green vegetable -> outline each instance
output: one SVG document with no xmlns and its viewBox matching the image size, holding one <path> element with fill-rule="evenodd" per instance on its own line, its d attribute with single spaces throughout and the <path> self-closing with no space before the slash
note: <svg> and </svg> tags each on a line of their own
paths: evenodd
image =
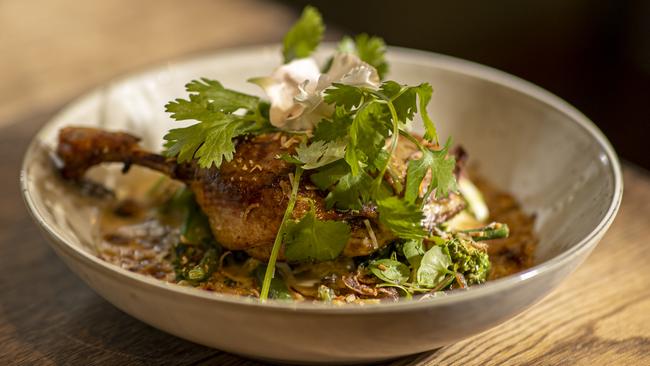
<svg viewBox="0 0 650 366">
<path fill-rule="evenodd" d="M 210 226 L 208 217 L 203 212 L 194 200 L 194 196 L 192 194 L 192 201 L 187 207 L 187 212 L 186 217 L 181 228 L 181 240 L 186 243 L 192 243 L 196 244 L 209 242 L 213 242 L 214 240 Z"/>
<path fill-rule="evenodd" d="M 275 273 L 275 266 L 284 235 L 285 227 L 292 214 L 297 198 L 297 194 L 299 185 L 303 170 L 298 165 L 297 167 L 292 182 L 292 189 L 286 209 L 273 245 L 265 273 L 262 283 L 262 287 L 260 295 L 260 300 L 265 301 L 268 297 L 271 283 Z"/>
<path fill-rule="evenodd" d="M 289 221 L 286 226 L 285 237 L 285 256 L 287 260 L 296 262 L 313 261 L 323 261 L 335 259 L 339 256 L 349 239 L 350 233 L 350 227 L 345 222 L 339 221 L 322 221 L 316 218 L 315 213 L 315 209 L 312 203 L 311 209 L 299 221 Z"/>
<path fill-rule="evenodd" d="M 486 221 L 489 217 L 489 209 L 480 190 L 467 178 L 461 178 L 458 182 L 458 190 L 467 204 L 467 210 L 479 221 Z"/>
<path fill-rule="evenodd" d="M 317 9 L 310 6 L 305 7 L 301 16 L 284 37 L 282 54 L 283 54 L 285 64 L 295 59 L 303 58 L 307 57 L 317 48 L 321 41 L 325 28 L 323 24 L 321 16 Z"/>
<path fill-rule="evenodd" d="M 475 229 L 473 229 L 460 231 L 460 233 L 464 233 L 471 237 L 475 241 L 491 240 L 496 239 L 505 238 L 509 236 L 509 228 L 507 224 L 501 223 L 492 223 L 484 227 Z"/>
<path fill-rule="evenodd" d="M 456 190 L 456 182 L 454 174 L 454 168 L 456 164 L 454 157 L 448 157 L 448 149 L 450 144 L 449 140 L 445 147 L 441 150 L 437 151 L 424 148 L 422 150 L 423 156 L 417 160 L 411 160 L 408 162 L 405 198 L 408 202 L 413 203 L 420 197 L 420 187 L 427 172 L 431 172 L 431 179 L 429 187 L 422 200 L 423 203 L 427 202 L 428 196 L 435 187 L 436 198 L 446 197 L 449 192 Z"/>
<path fill-rule="evenodd" d="M 422 257 L 425 253 L 424 245 L 422 240 L 408 240 L 402 244 L 402 250 L 403 254 L 414 269 L 420 268 L 419 267 Z"/>
<path fill-rule="evenodd" d="M 218 264 L 218 258 L 222 250 L 213 237 L 207 216 L 203 213 L 196 202 L 194 195 L 186 186 L 177 190 L 163 207 L 162 215 L 182 213 L 184 219 L 181 228 L 181 235 L 180 242 L 174 245 L 173 258 L 172 263 L 175 269 L 177 280 L 185 280 L 195 284 L 207 280 L 216 268 Z"/>
<path fill-rule="evenodd" d="M 262 116 L 261 105 L 258 98 L 224 88 L 218 81 L 206 79 L 199 81 L 193 81 L 186 85 L 186 89 L 190 94 L 188 99 L 176 99 L 165 106 L 167 112 L 172 113 L 171 117 L 177 121 L 188 120 L 195 120 L 200 122 L 187 127 L 172 129 L 164 136 L 165 142 L 165 155 L 177 158 L 179 162 L 186 162 L 197 158 L 199 166 L 209 169 L 213 164 L 218 168 L 224 159 L 228 161 L 232 160 L 235 149 L 234 138 L 241 135 L 269 128 L 268 120 Z M 244 115 L 232 113 L 241 110 L 245 111 Z"/>
<path fill-rule="evenodd" d="M 415 91 L 418 96 L 419 102 L 419 110 L 422 117 L 423 122 L 425 129 L 425 133 L 424 138 L 437 144 L 438 142 L 438 137 L 437 130 L 434 123 L 430 118 L 428 114 L 427 107 L 431 99 L 433 91 L 431 85 L 427 83 L 423 83 L 416 87 Z"/>
<path fill-rule="evenodd" d="M 388 64 L 385 59 L 386 45 L 382 38 L 373 36 L 372 37 L 366 34 L 360 34 L 355 37 L 354 43 L 356 52 L 358 54 L 359 58 L 372 66 L 377 70 L 379 77 L 383 79 L 389 68 Z"/>
<path fill-rule="evenodd" d="M 487 253 L 471 244 L 471 240 L 467 239 L 455 238 L 445 243 L 444 247 L 448 252 L 452 262 L 454 271 L 462 273 L 469 285 L 482 283 L 486 281 L 490 270 L 490 261 Z"/>
<path fill-rule="evenodd" d="M 345 157 L 346 162 L 350 165 L 351 171 L 353 175 L 358 175 L 362 168 L 367 166 L 375 160 L 385 144 L 386 139 L 389 135 L 389 129 L 386 123 L 384 107 L 379 101 L 373 101 L 363 105 L 363 106 L 357 110 L 349 129 L 349 142 Z"/>
<path fill-rule="evenodd" d="M 354 175 L 351 171 L 350 166 L 343 161 L 339 161 L 325 167 L 310 176 L 311 181 L 322 190 L 330 190 L 325 201 L 328 209 L 334 207 L 342 210 L 353 209 L 360 210 L 363 204 L 369 201 L 370 197 L 370 190 L 372 185 L 373 179 L 366 171 L 360 171 L 358 175 Z"/>
<path fill-rule="evenodd" d="M 403 284 L 408 281 L 410 273 L 409 267 L 402 263 L 394 259 L 389 259 L 388 258 L 371 261 L 368 267 L 373 274 L 385 282 L 395 284 Z"/>
<path fill-rule="evenodd" d="M 273 299 L 286 300 L 292 300 L 293 298 L 286 284 L 282 279 L 278 277 L 274 277 L 271 281 L 269 287 L 268 297 Z M 255 274 L 256 278 L 261 285 L 264 282 L 265 274 L 267 270 L 267 265 L 259 265 L 255 270 Z"/>
<path fill-rule="evenodd" d="M 300 220 L 291 220 L 297 199 L 298 187 L 303 171 L 310 170 L 309 180 L 326 193 L 325 207 L 341 210 L 360 210 L 365 207 L 376 208 L 381 225 L 395 234 L 397 245 L 406 259 L 376 253 L 367 263 L 369 271 L 384 282 L 381 286 L 394 286 L 408 294 L 433 291 L 448 287 L 457 271 L 472 281 L 484 280 L 490 262 L 461 241 L 481 240 L 503 235 L 503 227 L 494 227 L 479 231 L 467 231 L 446 242 L 441 237 L 431 249 L 426 250 L 423 241 L 428 235 L 422 225 L 423 216 L 422 207 L 433 192 L 438 199 L 457 189 L 454 173 L 455 161 L 449 154 L 450 141 L 440 150 L 429 149 L 430 144 L 439 145 L 437 130 L 427 111 L 433 90 L 428 83 L 411 86 L 385 80 L 379 88 L 334 84 L 323 92 L 323 100 L 332 107 L 333 113 L 323 118 L 301 143 L 292 155 L 284 154 L 281 158 L 296 166 L 288 203 L 267 264 L 256 269 L 261 286 L 260 299 L 292 297 L 283 280 L 274 277 L 277 258 L 283 243 L 287 260 L 295 262 L 332 260 L 339 256 L 350 238 L 350 226 L 342 221 L 318 220 L 314 204 Z M 219 167 L 222 163 L 233 159 L 237 137 L 278 130 L 269 123 L 269 104 L 256 97 L 227 89 L 217 81 L 202 79 L 185 85 L 190 97 L 169 102 L 165 108 L 176 121 L 195 120 L 196 124 L 170 130 L 165 137 L 165 153 L 181 162 L 196 161 L 201 168 Z M 219 248 L 212 236 L 208 222 L 191 195 L 181 192 L 169 206 L 181 205 L 186 212 L 181 242 L 176 247 L 178 277 L 193 282 L 206 280 L 214 270 Z M 321 42 L 325 28 L 319 11 L 307 5 L 299 19 L 284 37 L 282 54 L 285 63 L 311 55 Z M 356 53 L 360 59 L 376 68 L 381 79 L 389 69 L 385 58 L 386 46 L 382 39 L 362 34 L 353 38 L 345 37 L 339 45 L 340 51 Z M 422 153 L 422 158 L 408 162 L 405 187 L 399 181 L 399 175 L 390 164 L 400 142 L 400 135 L 413 142 Z M 422 143 L 408 132 L 408 126 L 418 112 L 423 120 L 427 143 Z M 336 295 L 330 288 L 319 288 L 319 297 L 328 302 Z M 432 181 L 424 195 L 420 194 L 421 183 L 428 174 Z M 394 178 L 389 185 L 386 176 Z"/>
<path fill-rule="evenodd" d="M 171 263 L 174 265 L 177 281 L 185 280 L 193 284 L 197 284 L 206 280 L 210 277 L 218 265 L 219 251 L 216 247 L 207 249 L 202 246 L 191 245 L 179 243 L 174 246 L 174 259 Z"/>
<path fill-rule="evenodd" d="M 175 191 L 173 195 L 163 204 L 160 211 L 164 215 L 166 215 L 182 213 L 183 218 L 186 218 L 188 208 L 192 205 L 196 204 L 195 198 L 193 193 L 187 186 L 183 186 Z"/>
<path fill-rule="evenodd" d="M 392 231 L 397 236 L 404 239 L 419 239 L 424 238 L 427 234 L 423 228 L 421 223 L 423 218 L 423 214 L 420 208 L 409 202 L 396 196 L 391 196 L 383 199 L 377 200 L 377 207 L 379 214 L 379 218 L 380 222 Z"/>
<path fill-rule="evenodd" d="M 347 138 L 349 128 L 352 118 L 343 106 L 336 106 L 335 111 L 330 120 L 325 119 L 320 121 L 315 127 L 313 137 L 314 141 L 334 141 L 343 138 Z"/>
<path fill-rule="evenodd" d="M 340 209 L 359 209 L 365 202 L 381 200 L 384 196 L 393 194 L 382 189 L 383 178 L 388 166 L 391 156 L 397 147 L 399 133 L 407 134 L 405 121 L 412 120 L 419 109 L 427 126 L 427 136 L 438 141 L 435 129 L 426 112 L 426 106 L 431 96 L 431 86 L 425 83 L 414 87 L 401 85 L 393 81 L 385 81 L 378 91 L 348 85 L 336 84 L 326 90 L 324 99 L 328 103 L 336 105 L 336 111 L 331 120 L 324 119 L 316 129 L 315 135 L 318 140 L 327 141 L 342 137 L 342 131 L 347 131 L 349 141 L 345 154 L 345 160 L 350 168 L 349 172 L 339 165 L 323 167 L 328 172 L 319 172 L 312 176 L 312 181 L 322 189 L 328 189 L 334 193 L 328 196 L 328 207 L 334 206 Z M 428 170 L 434 174 L 430 190 L 436 189 L 436 194 L 440 197 L 455 189 L 455 179 L 453 173 L 455 162 L 452 158 L 447 157 L 448 147 L 439 152 L 430 150 L 417 143 L 425 156 L 411 167 L 410 189 L 406 192 L 408 203 L 415 203 L 420 183 Z M 373 186 L 368 190 L 367 186 L 368 178 L 375 176 Z M 385 141 L 390 137 L 391 141 L 388 149 L 384 149 Z M 398 192 L 401 187 L 394 187 Z"/>
<path fill-rule="evenodd" d="M 434 288 L 445 280 L 446 275 L 450 273 L 449 267 L 452 265 L 452 259 L 448 253 L 439 246 L 434 246 L 423 255 L 416 277 L 418 285 L 427 288 Z"/>
<path fill-rule="evenodd" d="M 208 279 L 208 278 L 213 272 L 216 268 L 218 264 L 218 253 L 216 249 L 212 248 L 208 249 L 201 260 L 198 265 L 189 270 L 187 274 L 187 279 L 191 281 L 200 282 Z"/>
<path fill-rule="evenodd" d="M 412 294 L 414 290 L 415 289 L 411 288 L 401 285 L 392 283 L 382 283 L 375 286 L 378 287 L 392 287 L 396 288 L 400 290 L 404 293 L 405 297 L 408 301 L 412 299 Z"/>
<path fill-rule="evenodd" d="M 296 149 L 297 155 L 291 157 L 294 164 L 302 164 L 302 168 L 306 170 L 314 169 L 322 167 L 343 158 L 345 153 L 346 141 L 342 138 L 337 139 L 337 140 L 325 142 L 326 141 L 315 141 L 308 145 L 306 144 L 305 139 Z"/>
<path fill-rule="evenodd" d="M 180 229 L 181 239 L 182 243 L 195 245 L 206 244 L 212 246 L 216 245 L 210 226 L 208 217 L 203 212 L 197 203 L 194 194 L 186 185 L 176 190 L 171 198 L 162 206 L 161 213 L 164 215 L 178 215 L 182 217 L 183 221 Z"/>
<path fill-rule="evenodd" d="M 340 107 L 349 112 L 360 105 L 363 98 L 369 93 L 361 88 L 355 86 L 337 83 L 334 83 L 332 86 L 325 90 L 324 101 L 327 103 Z"/>
<path fill-rule="evenodd" d="M 373 36 L 372 37 L 366 34 L 359 34 L 354 39 L 346 35 L 339 43 L 338 48 L 340 52 L 356 54 L 361 60 L 371 65 L 376 69 L 380 79 L 383 79 L 388 70 L 389 66 L 385 59 L 386 45 L 382 38 Z M 325 70 L 329 70 L 329 62 Z"/>
<path fill-rule="evenodd" d="M 322 301 L 329 302 L 331 302 L 336 296 L 335 291 L 330 288 L 324 285 L 320 285 L 318 289 L 318 299 Z"/>
</svg>

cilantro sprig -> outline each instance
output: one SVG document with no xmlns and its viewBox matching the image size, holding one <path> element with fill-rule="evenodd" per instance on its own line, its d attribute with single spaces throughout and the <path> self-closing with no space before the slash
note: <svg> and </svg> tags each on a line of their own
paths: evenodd
<svg viewBox="0 0 650 366">
<path fill-rule="evenodd" d="M 292 262 L 334 260 L 344 249 L 350 237 L 350 226 L 344 221 L 319 220 L 314 203 L 300 219 L 292 220 L 298 196 L 298 188 L 303 174 L 325 194 L 326 209 L 359 210 L 367 206 L 376 208 L 380 225 L 391 231 L 398 240 L 405 241 L 403 254 L 408 258 L 408 265 L 394 257 L 375 261 L 369 269 L 388 286 L 394 286 L 410 293 L 416 288 L 431 290 L 446 282 L 451 274 L 448 263 L 449 253 L 424 249 L 423 242 L 429 235 L 422 226 L 423 207 L 432 197 L 441 198 L 457 189 L 454 175 L 455 159 L 449 154 L 450 142 L 440 147 L 437 129 L 427 110 L 434 91 L 429 83 L 409 86 L 387 79 L 378 88 L 334 83 L 322 93 L 323 100 L 334 112 L 324 116 L 312 131 L 299 135 L 302 140 L 293 153 L 279 157 L 296 166 L 289 200 L 264 273 L 260 298 L 268 299 L 280 250 L 284 244 L 286 259 Z M 257 97 L 228 89 L 216 80 L 200 79 L 185 85 L 189 97 L 168 102 L 166 109 L 176 121 L 196 121 L 185 127 L 171 129 L 165 136 L 165 154 L 182 162 L 196 161 L 201 168 L 220 167 L 222 163 L 233 159 L 238 137 L 278 130 L 269 123 L 269 104 Z M 310 56 L 321 42 L 325 28 L 320 13 L 309 5 L 284 38 L 282 52 L 284 63 Z M 352 53 L 374 68 L 382 81 L 387 73 L 386 46 L 381 38 L 361 34 L 355 37 L 345 37 L 339 45 L 339 51 Z M 399 145 L 405 139 L 414 144 L 421 156 L 407 163 L 405 183 L 390 166 Z M 409 123 L 419 115 L 426 130 L 422 139 L 415 138 L 408 130 Z M 390 185 L 385 177 L 392 177 Z"/>
<path fill-rule="evenodd" d="M 263 114 L 263 108 L 269 108 L 267 104 L 260 101 L 258 97 L 253 96 L 227 89 L 217 81 L 204 78 L 200 80 L 194 80 L 186 85 L 186 90 L 190 93 L 188 99 L 176 99 L 165 106 L 166 112 L 171 113 L 171 117 L 177 121 L 194 120 L 199 122 L 186 127 L 171 129 L 164 137 L 165 156 L 176 157 L 179 162 L 188 162 L 196 159 L 200 167 L 207 168 L 214 166 L 219 167 L 224 160 L 228 161 L 232 160 L 235 149 L 234 138 L 250 133 L 258 132 L 271 128 Z"/>
<path fill-rule="evenodd" d="M 325 28 L 320 13 L 313 6 L 306 6 L 299 19 L 288 32 L 284 37 L 282 55 L 283 53 L 284 63 L 287 63 L 295 59 L 308 57 L 318 46 L 322 39 Z"/>
<path fill-rule="evenodd" d="M 336 110 L 332 118 L 323 120 L 317 127 L 314 133 L 315 144 L 322 146 L 346 138 L 347 142 L 344 159 L 347 166 L 339 161 L 329 166 L 324 166 L 316 173 L 311 175 L 311 181 L 321 189 L 329 191 L 326 201 L 329 207 L 341 209 L 360 209 L 364 204 L 373 203 L 378 207 L 381 222 L 401 238 L 421 238 L 426 235 L 421 224 L 423 215 L 421 209 L 435 190 L 436 197 L 443 197 L 456 188 L 454 174 L 455 160 L 449 156 L 449 144 L 438 150 L 431 149 L 412 136 L 407 130 L 408 123 L 419 113 L 425 124 L 425 141 L 437 147 L 438 141 L 437 131 L 426 110 L 433 88 L 427 83 L 414 86 L 401 85 L 394 81 L 385 81 L 378 90 L 341 84 L 335 84 L 325 91 L 325 101 L 336 106 Z M 400 135 L 404 135 L 415 144 L 422 154 L 422 158 L 409 162 L 406 189 L 403 196 L 387 187 L 384 178 L 389 166 L 391 157 L 397 148 Z M 422 195 L 420 189 L 425 176 L 430 172 L 431 177 L 427 191 Z"/>
<path fill-rule="evenodd" d="M 343 250 L 349 239 L 350 235 L 350 227 L 343 221 L 321 220 L 316 217 L 316 212 L 313 203 L 311 203 L 311 209 L 300 219 L 296 221 L 289 221 L 286 228 L 285 239 L 285 256 L 287 260 L 295 262 L 306 261 L 323 261 L 332 260 L 338 257 Z"/>
<path fill-rule="evenodd" d="M 326 199 L 327 207 L 345 210 L 359 210 L 366 204 L 373 204 L 377 206 L 381 223 L 392 231 L 398 237 L 406 239 L 417 239 L 427 236 L 421 224 L 423 218 L 422 207 L 428 200 L 431 193 L 435 192 L 436 197 L 443 197 L 457 188 L 454 175 L 455 159 L 449 155 L 449 143 L 441 149 L 431 149 L 412 136 L 407 130 L 408 123 L 419 113 L 425 123 L 425 141 L 437 147 L 438 141 L 437 131 L 426 109 L 431 98 L 432 88 L 427 82 L 416 86 L 401 85 L 394 81 L 385 81 L 378 90 L 336 83 L 325 91 L 324 100 L 336 108 L 331 118 L 322 120 L 316 127 L 311 145 L 304 141 L 297 149 L 297 154 L 286 160 L 315 171 L 310 176 L 311 181 L 320 189 L 328 192 Z M 399 143 L 399 135 L 405 135 L 421 152 L 422 158 L 408 162 L 406 189 L 403 193 L 387 186 L 384 177 Z M 427 174 L 431 177 L 426 192 L 421 193 L 420 189 Z"/>
</svg>

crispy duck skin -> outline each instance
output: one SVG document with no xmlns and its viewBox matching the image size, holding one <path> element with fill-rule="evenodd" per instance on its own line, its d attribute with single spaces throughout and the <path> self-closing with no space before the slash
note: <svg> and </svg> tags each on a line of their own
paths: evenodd
<svg viewBox="0 0 650 366">
<path fill-rule="evenodd" d="M 80 127 L 67 127 L 60 130 L 57 153 L 62 162 L 61 173 L 64 178 L 74 180 L 81 179 L 90 167 L 105 162 L 122 162 L 126 171 L 133 164 L 150 168 L 187 184 L 194 193 L 198 204 L 209 219 L 212 232 L 219 243 L 229 250 L 245 250 L 253 257 L 263 260 L 267 259 L 287 205 L 291 185 L 289 175 L 294 172 L 295 166 L 276 157 L 284 153 L 293 153 L 297 142 L 281 132 L 246 137 L 238 139 L 233 160 L 223 162 L 220 168 L 201 168 L 193 163 L 178 163 L 176 159 L 149 152 L 139 147 L 139 138 L 127 133 Z M 351 237 L 344 249 L 343 255 L 349 257 L 368 255 L 389 243 L 395 237 L 381 226 L 372 207 L 357 211 L 343 212 L 325 208 L 324 194 L 309 183 L 309 179 L 306 175 L 300 182 L 297 203 L 293 213 L 293 219 L 300 219 L 310 207 L 310 199 L 314 204 L 317 217 L 322 220 L 344 220 L 351 225 Z M 464 208 L 461 197 L 451 195 L 447 202 L 433 201 L 429 204 L 439 205 L 440 209 L 432 210 L 438 217 L 427 217 L 425 223 L 441 223 Z M 397 155 L 402 166 L 411 154 L 412 150 Z M 363 220 L 369 220 L 377 242 L 372 240 Z"/>
</svg>

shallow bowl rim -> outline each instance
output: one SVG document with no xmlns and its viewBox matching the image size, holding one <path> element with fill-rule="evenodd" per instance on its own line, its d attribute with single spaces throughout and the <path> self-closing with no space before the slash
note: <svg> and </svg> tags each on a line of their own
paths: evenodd
<svg viewBox="0 0 650 366">
<path fill-rule="evenodd" d="M 563 252 L 526 270 L 464 290 L 453 291 L 442 296 L 420 301 L 402 301 L 361 306 L 353 304 L 337 305 L 306 302 L 271 300 L 264 302 L 235 295 L 221 294 L 164 282 L 144 275 L 132 272 L 109 263 L 67 242 L 39 213 L 28 186 L 27 168 L 36 150 L 40 135 L 62 115 L 87 101 L 105 88 L 103 84 L 79 96 L 62 108 L 41 127 L 31 140 L 23 159 L 20 174 L 21 193 L 29 212 L 39 226 L 49 235 L 49 239 L 71 251 L 87 265 L 95 265 L 103 268 L 105 272 L 121 278 L 125 277 L 142 285 L 213 302 L 254 307 L 262 311 L 282 311 L 351 314 L 417 310 L 423 308 L 466 301 L 528 282 L 532 278 L 563 266 L 584 252 L 591 250 L 597 242 L 597 238 L 609 228 L 620 206 L 623 192 L 623 180 L 619 159 L 608 140 L 592 121 L 563 99 L 532 83 L 497 69 L 459 58 L 427 51 L 391 46 L 388 50 L 390 59 L 431 67 L 493 82 L 542 102 L 568 116 L 570 121 L 586 132 L 598 145 L 609 161 L 609 173 L 606 177 L 614 180 L 612 199 L 602 219 L 586 236 Z M 227 48 L 198 55 L 193 55 L 170 62 L 158 64 L 118 77 L 111 82 L 121 82 L 174 66 L 183 67 L 190 64 L 220 57 L 232 57 L 250 55 L 267 50 L 280 48 L 275 43 L 242 47 Z M 325 48 L 332 48 L 331 43 Z"/>
</svg>

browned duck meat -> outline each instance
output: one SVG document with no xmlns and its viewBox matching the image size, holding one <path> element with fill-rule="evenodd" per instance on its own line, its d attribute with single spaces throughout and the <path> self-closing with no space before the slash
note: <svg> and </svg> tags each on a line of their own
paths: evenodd
<svg viewBox="0 0 650 366">
<path fill-rule="evenodd" d="M 143 150 L 138 144 L 139 138 L 126 133 L 106 131 L 92 128 L 68 127 L 60 131 L 57 153 L 64 163 L 61 172 L 65 179 L 80 179 L 89 167 L 105 162 L 123 162 L 126 170 L 132 164 L 148 167 L 187 184 L 195 194 L 197 202 L 209 219 L 212 232 L 219 243 L 229 250 L 246 250 L 251 256 L 261 259 L 267 259 L 288 202 L 290 187 L 290 175 L 295 169 L 293 165 L 276 157 L 283 153 L 293 154 L 297 141 L 281 132 L 241 138 L 237 143 L 233 160 L 222 164 L 220 168 L 203 169 L 192 163 L 177 163 L 175 158 L 169 158 Z M 322 220 L 345 220 L 351 227 L 351 237 L 342 254 L 349 257 L 367 255 L 384 246 L 394 239 L 393 235 L 379 224 L 376 213 L 371 207 L 358 211 L 343 212 L 326 208 L 324 200 L 325 194 L 309 183 L 309 179 L 305 177 L 300 182 L 297 202 L 293 214 L 294 219 L 300 219 L 310 207 L 310 200 L 314 203 L 317 217 Z M 463 199 L 451 194 L 448 199 L 441 201 L 431 201 L 428 205 L 437 205 L 435 210 L 424 210 L 431 213 L 425 220 L 426 225 L 434 225 L 446 220 L 464 208 Z M 414 155 L 414 148 L 405 148 L 396 156 L 395 169 L 401 176 L 405 162 Z M 376 240 L 372 236 L 365 222 L 369 223 Z"/>
</svg>

